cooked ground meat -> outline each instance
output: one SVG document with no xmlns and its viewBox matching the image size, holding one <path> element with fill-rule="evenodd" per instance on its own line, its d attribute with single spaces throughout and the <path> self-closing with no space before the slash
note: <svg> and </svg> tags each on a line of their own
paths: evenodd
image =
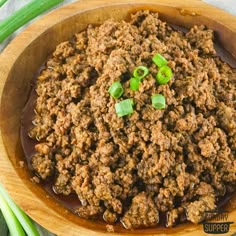
<svg viewBox="0 0 236 236">
<path fill-rule="evenodd" d="M 147 197 L 145 193 L 141 192 L 132 199 L 132 203 L 129 209 L 124 215 L 121 219 L 121 221 L 124 227 L 128 229 L 136 228 L 142 226 L 152 226 L 156 225 L 159 221 L 159 216 L 157 208 L 154 203 L 151 197 Z"/>
<path fill-rule="evenodd" d="M 186 220 L 196 223 L 204 220 L 204 212 L 215 209 L 220 198 L 234 191 L 236 186 L 236 73 L 216 55 L 213 40 L 213 32 L 204 26 L 195 26 L 186 33 L 176 30 L 158 18 L 158 14 L 147 11 L 139 11 L 132 15 L 130 22 L 116 22 L 111 19 L 98 26 L 89 25 L 85 31 L 74 35 L 73 40 L 61 43 L 47 61 L 36 81 L 37 98 L 35 108 L 34 128 L 28 132 L 31 138 L 38 140 L 31 163 L 36 174 L 43 180 L 54 179 L 54 192 L 66 195 L 76 193 L 82 205 L 74 210 L 82 217 L 88 218 L 101 217 L 109 224 L 108 231 L 115 231 L 110 225 L 120 220 L 127 229 L 157 225 L 159 221 L 159 214 L 167 214 L 166 226 L 170 227 Z M 152 62 L 152 57 L 158 53 L 165 57 L 174 75 L 168 84 L 158 86 L 155 77 L 159 68 Z M 138 91 L 131 91 L 129 82 L 134 68 L 140 65 L 148 67 L 150 72 L 143 80 Z M 134 112 L 130 115 L 119 118 L 115 111 L 115 103 L 126 98 L 133 98 L 135 105 Z M 114 81 L 120 81 L 124 89 L 124 95 L 116 100 L 108 93 L 108 89 Z M 155 109 L 151 104 L 151 95 L 157 93 L 163 94 L 166 99 L 166 108 L 162 110 Z"/>
</svg>

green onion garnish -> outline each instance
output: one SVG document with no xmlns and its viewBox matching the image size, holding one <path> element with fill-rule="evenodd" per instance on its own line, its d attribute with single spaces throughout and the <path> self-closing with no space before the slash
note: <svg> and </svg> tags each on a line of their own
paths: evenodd
<svg viewBox="0 0 236 236">
<path fill-rule="evenodd" d="M 171 68 L 167 66 L 162 66 L 159 70 L 156 77 L 157 81 L 160 85 L 167 84 L 172 77 L 173 75 Z"/>
<path fill-rule="evenodd" d="M 0 22 L 0 43 L 16 30 L 32 19 L 54 6 L 64 1 L 62 0 L 33 0 L 18 10 L 16 11 L 4 20 Z"/>
<path fill-rule="evenodd" d="M 109 92 L 111 96 L 117 99 L 118 98 L 122 96 L 120 95 L 122 95 L 124 91 L 122 86 L 120 82 L 118 81 L 114 82 L 113 83 L 108 90 L 108 92 Z"/>
<path fill-rule="evenodd" d="M 134 103 L 132 99 L 126 99 L 124 100 L 123 100 L 115 104 L 115 109 L 118 116 L 119 117 L 126 116 L 124 115 L 129 115 L 133 113 L 133 107 Z"/>
<path fill-rule="evenodd" d="M 152 60 L 159 68 L 163 66 L 167 65 L 167 61 L 164 57 L 159 54 L 155 54 L 152 59 Z"/>
<path fill-rule="evenodd" d="M 149 69 L 147 67 L 143 66 L 139 66 L 135 68 L 133 72 L 133 76 L 136 78 L 140 79 L 140 80 L 144 78 L 149 72 Z"/>
<path fill-rule="evenodd" d="M 160 94 L 153 94 L 151 100 L 152 98 L 152 106 L 157 109 L 164 109 L 166 105 L 166 101 L 164 96 Z"/>
<path fill-rule="evenodd" d="M 29 217 L 20 209 L 10 197 L 6 191 L 2 186 L 0 183 L 0 208 L 5 219 L 12 236 L 22 236 L 26 234 L 32 236 L 40 236 L 36 228 L 33 224 Z"/>
<path fill-rule="evenodd" d="M 134 91 L 137 91 L 139 88 L 141 81 L 141 79 L 134 77 L 133 76 L 130 80 L 130 89 Z"/>
</svg>

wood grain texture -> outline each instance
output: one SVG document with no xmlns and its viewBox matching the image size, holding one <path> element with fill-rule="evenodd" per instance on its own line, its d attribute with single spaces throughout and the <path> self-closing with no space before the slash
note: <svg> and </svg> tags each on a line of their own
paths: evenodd
<svg viewBox="0 0 236 236">
<path fill-rule="evenodd" d="M 57 44 L 72 37 L 74 33 L 82 30 L 86 27 L 88 23 L 101 23 L 105 20 L 112 17 L 118 20 L 124 19 L 130 11 L 144 8 L 148 8 L 159 12 L 162 19 L 166 21 L 188 27 L 194 24 L 204 24 L 215 30 L 218 38 L 227 50 L 236 56 L 236 18 L 222 11 L 197 0 L 184 0 L 180 1 L 162 0 L 132 0 L 128 2 L 125 0 L 114 0 L 110 1 L 100 0 L 82 0 L 61 8 L 47 15 L 31 25 L 18 36 L 4 51 L 0 56 L 0 92 L 1 96 L 0 121 L 1 130 L 0 139 L 0 180 L 4 185 L 18 205 L 35 220 L 49 230 L 59 235 L 77 235 L 81 236 L 96 235 L 96 236 L 103 235 L 106 231 L 105 225 L 98 222 L 87 221 L 76 216 L 66 210 L 45 193 L 39 186 L 34 184 L 29 180 L 30 176 L 26 164 L 22 169 L 19 164 L 19 161 L 24 161 L 24 157 L 19 138 L 20 118 L 30 87 L 30 82 L 37 70 L 47 57 L 55 48 Z M 207 235 L 203 232 L 202 225 L 184 224 L 168 230 L 162 228 L 158 228 L 146 230 L 127 231 L 120 227 L 115 227 L 116 233 L 114 235 L 122 234 L 129 235 L 194 235 Z M 228 217 L 230 221 L 236 221 L 236 210 L 233 210 Z M 236 202 L 234 198 L 230 205 L 231 210 L 236 208 Z M 230 229 L 231 234 L 236 231 L 235 223 Z"/>
</svg>

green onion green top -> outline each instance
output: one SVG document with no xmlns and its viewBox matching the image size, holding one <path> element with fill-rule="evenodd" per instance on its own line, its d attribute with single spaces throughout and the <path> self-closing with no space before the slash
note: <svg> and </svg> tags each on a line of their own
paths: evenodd
<svg viewBox="0 0 236 236">
<path fill-rule="evenodd" d="M 169 82 L 173 75 L 171 68 L 167 66 L 162 66 L 159 70 L 156 77 L 157 81 L 160 85 L 167 84 Z"/>
<path fill-rule="evenodd" d="M 134 104 L 133 99 L 126 99 L 124 100 L 123 100 L 115 104 L 115 109 L 118 116 L 119 117 L 126 116 L 124 115 L 129 115 L 133 113 L 133 106 Z"/>
<path fill-rule="evenodd" d="M 4 5 L 5 4 L 7 0 L 0 0 L 0 7 Z"/>
<path fill-rule="evenodd" d="M 134 91 L 137 91 L 139 88 L 141 81 L 141 79 L 134 77 L 133 76 L 130 80 L 130 89 Z"/>
<path fill-rule="evenodd" d="M 139 66 L 135 68 L 133 72 L 133 76 L 136 78 L 140 79 L 141 80 L 149 73 L 149 69 L 147 67 L 143 66 Z"/>
<path fill-rule="evenodd" d="M 108 90 L 108 91 L 112 97 L 116 98 L 116 99 L 122 96 L 122 95 L 124 91 L 122 86 L 120 82 L 118 81 L 114 82 L 113 83 Z"/>
<path fill-rule="evenodd" d="M 0 23 L 0 43 L 16 30 L 32 19 L 54 6 L 64 1 L 62 0 L 33 0 L 29 2 L 24 6 L 18 10 L 2 21 Z"/>
<path fill-rule="evenodd" d="M 159 54 L 155 54 L 152 59 L 152 60 L 159 68 L 163 66 L 167 65 L 167 61 L 163 56 Z"/>
<path fill-rule="evenodd" d="M 151 100 L 152 98 L 152 106 L 157 109 L 164 109 L 166 106 L 166 101 L 164 96 L 160 94 L 153 94 Z"/>
</svg>

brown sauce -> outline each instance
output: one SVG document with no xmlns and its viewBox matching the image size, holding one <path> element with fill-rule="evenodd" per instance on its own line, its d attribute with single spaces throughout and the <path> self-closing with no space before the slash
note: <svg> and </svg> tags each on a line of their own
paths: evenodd
<svg viewBox="0 0 236 236">
<path fill-rule="evenodd" d="M 23 110 L 21 118 L 21 131 L 20 129 L 21 142 L 24 152 L 26 161 L 29 169 L 33 175 L 35 174 L 31 165 L 31 159 L 35 152 L 34 146 L 39 142 L 30 138 L 28 135 L 29 130 L 33 128 L 32 120 L 34 119 L 34 109 L 37 96 L 35 91 L 36 83 L 36 79 L 40 72 L 44 69 L 44 64 L 39 70 L 31 84 L 31 89 L 28 100 Z M 45 189 L 47 193 L 51 196 L 60 204 L 75 214 L 76 209 L 81 205 L 81 203 L 76 194 L 71 194 L 67 196 L 62 194 L 58 194 L 54 191 L 53 186 L 53 177 L 51 180 L 45 181 L 40 182 L 41 186 Z M 220 46 L 220 42 L 215 42 L 215 49 L 218 55 L 223 61 L 230 65 L 233 70 L 236 70 L 236 60 L 230 53 Z M 225 194 L 224 198 L 219 199 L 217 205 L 219 209 L 223 209 L 230 199 L 236 197 L 236 191 L 232 194 Z M 159 225 L 166 226 L 166 218 L 167 216 L 165 212 L 160 212 Z M 176 30 L 186 32 L 185 28 L 169 24 Z M 183 214 L 183 221 L 186 221 L 186 216 Z M 98 220 L 102 220 L 102 216 Z"/>
</svg>

